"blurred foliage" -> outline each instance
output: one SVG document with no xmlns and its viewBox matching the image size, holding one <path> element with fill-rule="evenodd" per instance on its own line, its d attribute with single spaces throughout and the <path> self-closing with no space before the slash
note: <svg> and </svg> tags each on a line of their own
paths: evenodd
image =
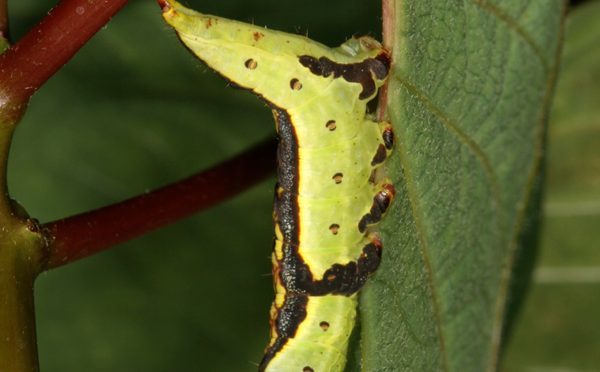
<svg viewBox="0 0 600 372">
<path fill-rule="evenodd" d="M 509 371 L 597 371 L 600 366 L 600 323 L 597 315 L 600 308 L 600 250 L 600 155 L 600 52 L 600 1 L 593 1 L 579 7 L 569 15 L 561 69 L 549 127 L 547 161 L 547 186 L 539 257 L 532 287 L 508 347 L 504 370 Z"/>
</svg>

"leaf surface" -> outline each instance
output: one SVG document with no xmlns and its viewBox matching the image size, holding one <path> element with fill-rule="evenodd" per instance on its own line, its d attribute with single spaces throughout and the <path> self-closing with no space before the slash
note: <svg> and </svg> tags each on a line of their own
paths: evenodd
<svg viewBox="0 0 600 372">
<path fill-rule="evenodd" d="M 389 169 L 398 193 L 393 209 L 384 223 L 384 257 L 382 266 L 362 294 L 362 359 L 364 371 L 476 371 L 494 370 L 498 356 L 509 277 L 524 225 L 525 211 L 538 176 L 545 130 L 546 116 L 551 99 L 560 37 L 563 4 L 559 1 L 479 1 L 451 2 L 439 0 L 426 2 L 400 1 L 395 2 L 394 68 L 389 87 L 388 110 L 397 135 L 396 151 Z"/>
</svg>

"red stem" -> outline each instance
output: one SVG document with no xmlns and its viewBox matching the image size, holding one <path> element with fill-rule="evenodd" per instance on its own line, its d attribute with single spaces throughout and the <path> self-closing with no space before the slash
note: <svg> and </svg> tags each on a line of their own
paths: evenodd
<svg viewBox="0 0 600 372">
<path fill-rule="evenodd" d="M 46 269 L 52 269 L 99 252 L 195 213 L 237 194 L 264 179 L 274 171 L 276 140 L 268 140 L 233 158 L 203 172 L 173 184 L 140 196 L 96 210 L 49 223 L 43 226 L 50 236 L 49 258 Z"/>
<path fill-rule="evenodd" d="M 382 0 L 382 15 L 383 47 L 389 51 L 392 58 L 392 68 L 394 64 L 394 55 L 393 50 L 395 30 L 395 0 Z M 379 121 L 388 119 L 387 116 L 388 92 L 389 80 L 381 88 L 379 93 L 377 117 Z M 391 77 L 392 72 L 390 72 Z"/>
<path fill-rule="evenodd" d="M 127 3 L 127 0 L 62 0 L 46 17 L 0 57 L 0 99 L 14 106 L 13 110 L 21 111 L 32 94 L 59 69 L 102 27 L 103 27 L 118 10 Z"/>
</svg>

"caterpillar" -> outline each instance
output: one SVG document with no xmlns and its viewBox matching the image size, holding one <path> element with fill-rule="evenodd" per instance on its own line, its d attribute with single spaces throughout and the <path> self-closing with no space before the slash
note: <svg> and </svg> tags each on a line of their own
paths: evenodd
<svg viewBox="0 0 600 372">
<path fill-rule="evenodd" d="M 267 29 L 190 10 L 173 0 L 159 0 L 165 21 L 174 28 L 179 38 L 192 53 L 235 86 L 249 90 L 266 102 L 272 110 L 279 139 L 277 179 L 275 190 L 273 218 L 275 229 L 275 240 L 272 257 L 275 298 L 270 311 L 270 340 L 259 366 L 259 371 L 326 372 L 342 371 L 345 365 L 349 339 L 355 323 L 358 291 L 380 264 L 382 246 L 376 227 L 393 200 L 394 188 L 379 170 L 391 151 L 394 143 L 394 134 L 390 123 L 373 121 L 366 113 L 367 105 L 387 79 L 391 62 L 390 54 L 375 40 L 369 37 L 353 38 L 333 49 L 303 37 Z"/>
</svg>

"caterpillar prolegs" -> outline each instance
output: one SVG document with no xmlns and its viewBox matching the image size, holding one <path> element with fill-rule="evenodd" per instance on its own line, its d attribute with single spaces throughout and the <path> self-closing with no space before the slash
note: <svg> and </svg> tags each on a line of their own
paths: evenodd
<svg viewBox="0 0 600 372">
<path fill-rule="evenodd" d="M 367 102 L 374 98 L 388 76 L 391 58 L 377 41 L 369 37 L 353 38 L 332 49 L 303 37 L 195 12 L 171 0 L 159 0 L 165 20 L 175 29 L 180 39 L 198 58 L 235 85 L 251 91 L 265 101 L 272 109 L 279 138 L 277 178 L 273 216 L 276 236 L 272 256 L 275 297 L 270 313 L 271 338 L 259 367 L 260 371 L 325 372 L 342 371 L 345 365 L 349 338 L 355 322 L 358 291 L 380 264 L 382 245 L 375 228 L 393 200 L 394 188 L 378 171 L 393 147 L 394 137 L 390 123 L 373 121 L 366 114 Z"/>
</svg>

